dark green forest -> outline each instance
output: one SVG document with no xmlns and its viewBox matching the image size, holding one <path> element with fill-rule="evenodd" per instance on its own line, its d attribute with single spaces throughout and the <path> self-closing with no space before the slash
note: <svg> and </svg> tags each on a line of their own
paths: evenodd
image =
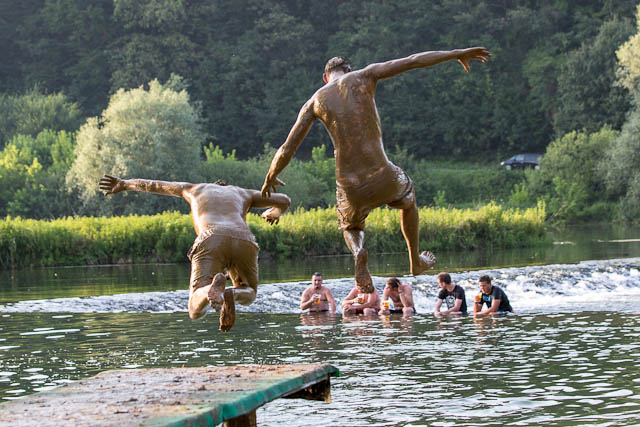
<svg viewBox="0 0 640 427">
<path fill-rule="evenodd" d="M 129 89 L 144 85 L 155 78 L 164 83 L 175 73 L 185 80 L 191 99 L 200 104 L 207 138 L 228 153 L 234 148 L 240 159 L 262 154 L 264 145 L 279 146 L 284 140 L 301 104 L 322 84 L 321 75 L 326 59 L 340 54 L 349 57 L 356 68 L 421 51 L 483 46 L 493 53 L 489 64 L 474 63 L 469 75 L 455 62 L 409 73 L 379 85 L 377 97 L 387 148 L 401 147 L 420 157 L 465 159 L 471 156 L 495 160 L 522 151 L 542 152 L 552 139 L 574 129 L 598 130 L 606 123 L 619 130 L 629 105 L 621 88 L 611 86 L 615 76 L 615 51 L 633 32 L 636 1 L 501 0 L 481 1 L 447 0 L 426 2 L 421 0 L 385 1 L 222 0 L 208 1 L 175 0 L 3 0 L 0 4 L 0 46 L 5 60 L 0 62 L 0 93 L 21 95 L 35 88 L 47 94 L 62 93 L 79 106 L 80 117 L 98 116 L 106 107 L 110 96 L 120 88 Z M 316 123 L 299 153 L 309 159 L 312 146 L 331 143 L 321 125 Z M 10 126 L 2 122 L 0 145 L 12 136 Z"/>
<path fill-rule="evenodd" d="M 380 1 L 168 0 L 0 0 L 0 48 L 6 60 L 0 61 L 0 216 L 49 219 L 67 216 L 147 214 L 188 208 L 182 200 L 131 193 L 107 198 L 98 193 L 97 182 L 102 174 L 180 181 L 224 179 L 235 185 L 259 189 L 276 148 L 284 142 L 302 104 L 321 86 L 325 60 L 341 54 L 350 58 L 355 68 L 424 51 L 484 46 L 493 54 L 488 63 L 472 62 L 470 74 L 454 61 L 409 72 L 378 84 L 376 97 L 388 156 L 412 176 L 420 206 L 471 207 L 492 201 L 506 207 L 527 208 L 544 201 L 550 220 L 572 221 L 615 219 L 634 220 L 640 217 L 640 63 L 640 14 L 636 0 L 535 1 L 395 0 Z M 282 177 L 294 207 L 326 207 L 335 203 L 335 184 L 331 142 L 321 123 L 316 123 Z M 522 152 L 544 153 L 539 171 L 506 171 L 498 161 Z"/>
</svg>

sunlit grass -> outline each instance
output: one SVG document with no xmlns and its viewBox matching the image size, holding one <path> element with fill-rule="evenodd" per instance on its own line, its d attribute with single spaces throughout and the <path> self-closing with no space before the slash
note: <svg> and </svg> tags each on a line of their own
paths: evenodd
<svg viewBox="0 0 640 427">
<path fill-rule="evenodd" d="M 0 268 L 28 266 L 103 264 L 129 262 L 186 262 L 186 254 L 195 236 L 190 216 L 174 212 L 167 212 L 151 216 L 65 218 L 49 221 L 42 221 L 18 218 L 6 218 L 0 221 Z M 481 247 L 517 247 L 538 245 L 548 242 L 545 231 L 545 206 L 541 202 L 537 207 L 523 210 L 504 209 L 494 202 L 474 209 L 420 208 L 420 249 L 469 249 Z M 291 256 L 342 254 L 347 252 L 334 208 L 305 210 L 299 209 L 284 215 L 277 226 L 268 225 L 258 214 L 248 213 L 247 220 L 260 245 L 262 255 Z M 405 251 L 406 247 L 400 228 L 400 211 L 383 208 L 374 210 L 367 219 L 365 244 L 371 253 Z"/>
</svg>

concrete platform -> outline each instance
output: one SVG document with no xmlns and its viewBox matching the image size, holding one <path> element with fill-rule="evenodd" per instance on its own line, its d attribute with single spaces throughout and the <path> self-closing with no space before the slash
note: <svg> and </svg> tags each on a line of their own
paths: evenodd
<svg viewBox="0 0 640 427">
<path fill-rule="evenodd" d="M 24 426 L 28 425 L 49 426 L 75 425 L 82 426 L 214 426 L 222 423 L 226 426 L 256 426 L 255 412 L 257 408 L 279 397 L 297 398 L 330 401 L 330 376 L 339 376 L 339 370 L 329 364 L 296 364 L 190 368 L 112 370 L 50 390 L 0 404 L 0 426 Z"/>
</svg>

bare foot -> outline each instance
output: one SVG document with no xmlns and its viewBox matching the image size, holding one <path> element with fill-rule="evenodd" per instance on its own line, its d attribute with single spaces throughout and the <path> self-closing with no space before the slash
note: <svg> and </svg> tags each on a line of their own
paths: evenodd
<svg viewBox="0 0 640 427">
<path fill-rule="evenodd" d="M 419 265 L 412 268 L 411 274 L 415 276 L 432 267 L 436 263 L 436 258 L 434 254 L 430 251 L 424 251 L 419 255 L 420 261 Z"/>
<path fill-rule="evenodd" d="M 368 253 L 366 249 L 362 248 L 355 257 L 355 281 L 358 286 L 363 289 L 365 293 L 373 293 L 374 289 L 372 282 L 372 279 L 368 270 Z"/>
<path fill-rule="evenodd" d="M 219 329 L 223 332 L 227 332 L 231 329 L 235 322 L 235 304 L 233 292 L 233 288 L 229 288 L 224 291 L 224 303 L 221 310 L 220 314 L 219 325 Z"/>
<path fill-rule="evenodd" d="M 223 307 L 224 300 L 223 295 L 226 285 L 226 276 L 221 273 L 217 273 L 214 277 L 213 281 L 208 293 L 208 299 L 210 304 L 214 311 L 219 312 Z"/>
</svg>

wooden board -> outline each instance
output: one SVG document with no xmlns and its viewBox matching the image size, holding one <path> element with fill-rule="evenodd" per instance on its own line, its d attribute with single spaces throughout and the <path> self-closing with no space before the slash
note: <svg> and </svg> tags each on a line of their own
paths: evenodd
<svg viewBox="0 0 640 427">
<path fill-rule="evenodd" d="M 292 365 L 266 365 L 219 367 L 116 370 L 103 372 L 95 376 L 19 399 L 0 404 L 0 426 L 15 426 L 29 425 L 48 426 L 72 425 L 93 426 L 119 425 L 174 426 L 214 426 L 226 421 L 253 415 L 255 420 L 255 410 L 266 403 L 280 397 L 294 397 L 330 401 L 330 376 L 339 376 L 339 370 L 329 364 L 296 364 Z"/>
</svg>

